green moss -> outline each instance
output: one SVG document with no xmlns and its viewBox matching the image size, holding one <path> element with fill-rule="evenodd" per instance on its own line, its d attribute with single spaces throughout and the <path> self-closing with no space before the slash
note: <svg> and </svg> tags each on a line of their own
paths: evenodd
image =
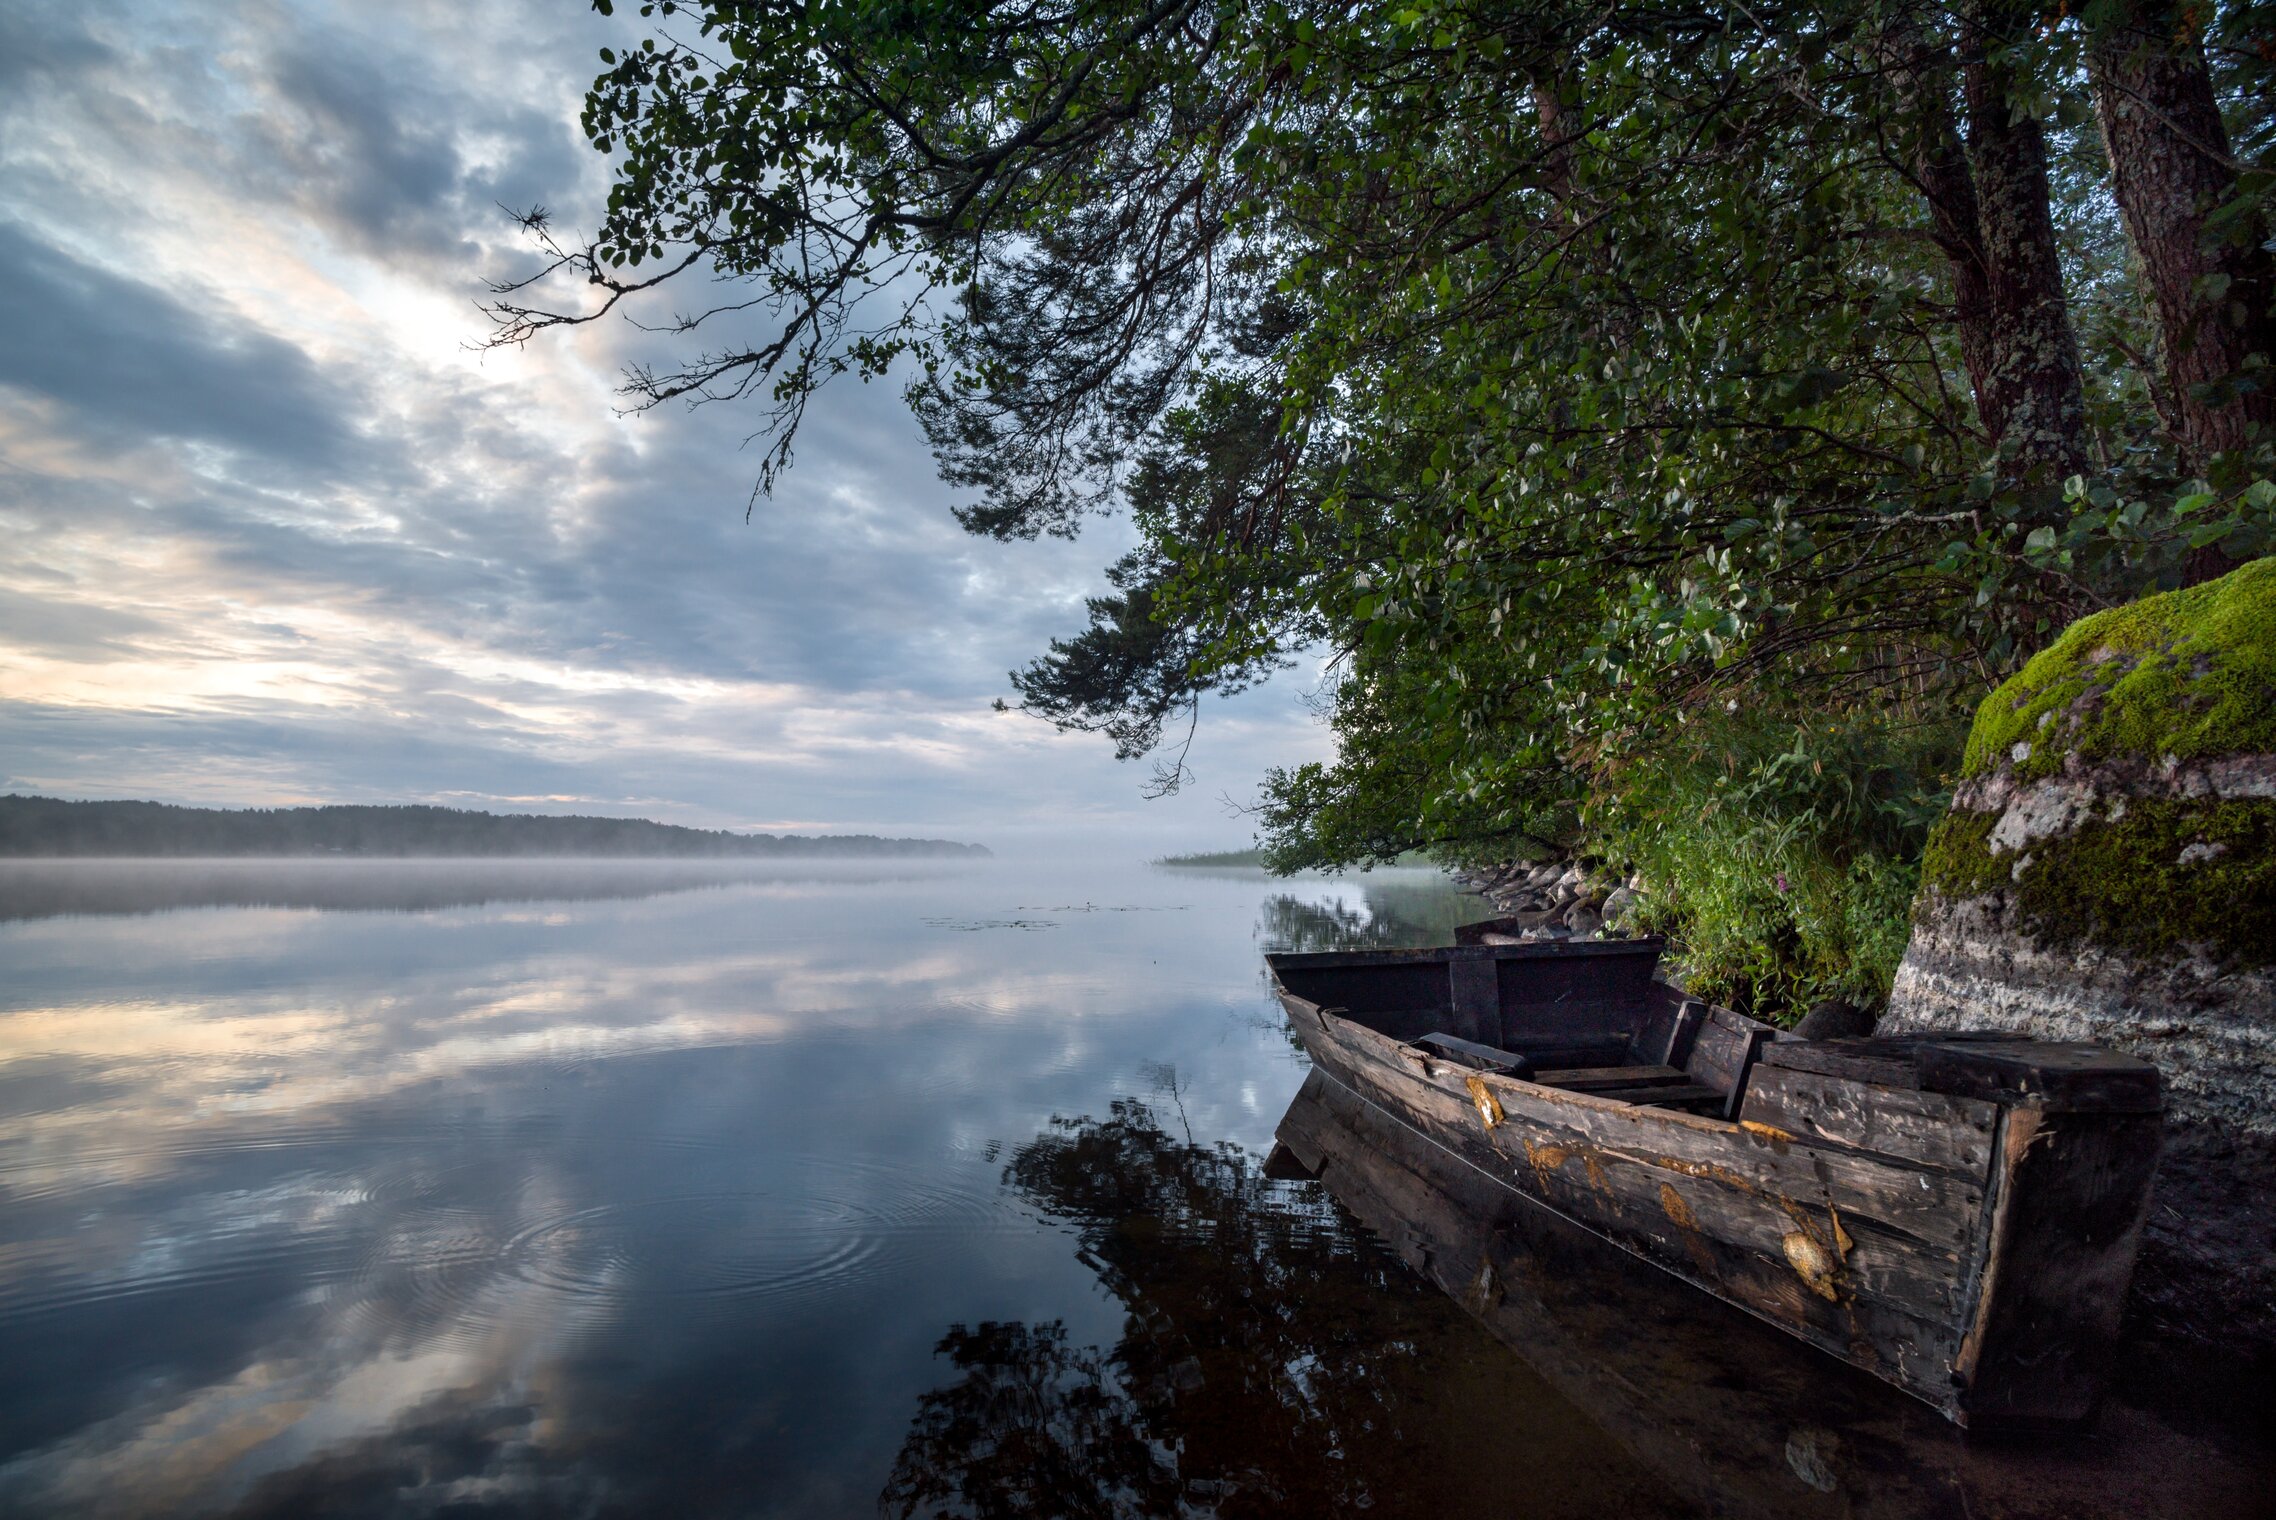
<svg viewBox="0 0 2276 1520">
<path fill-rule="evenodd" d="M 2081 620 L 1985 701 L 1970 734 L 1962 774 L 1975 777 L 2008 766 L 2024 780 L 2055 774 L 2069 753 L 2090 761 L 2122 757 L 2197 759 L 2230 754 L 2276 752 L 2276 559 L 2267 557 L 2201 586 L 2153 597 Z M 2020 743 L 2031 745 L 2023 760 L 2012 758 Z"/>
<path fill-rule="evenodd" d="M 2011 893 L 2021 927 L 2049 948 L 2065 949 L 2088 943 L 2115 948 L 2152 963 L 2197 946 L 2223 964 L 2261 966 L 2276 963 L 2276 801 L 2249 799 L 2223 801 L 2131 799 L 2118 820 L 2092 819 L 2065 835 L 2033 842 L 2020 881 L 2012 878 L 2017 855 L 1992 853 L 1987 843 L 1995 814 L 1956 814 L 1936 831 L 1924 863 L 1924 887 L 1947 897 Z M 2199 845 L 2219 848 L 2213 858 L 2180 864 L 2183 850 Z"/>
<path fill-rule="evenodd" d="M 2014 858 L 1993 856 L 1988 839 L 1998 819 L 1997 813 L 1954 811 L 1936 826 L 1925 848 L 1922 866 L 1923 891 L 1934 891 L 1949 897 L 1969 897 L 1996 889 L 2007 883 Z"/>
</svg>

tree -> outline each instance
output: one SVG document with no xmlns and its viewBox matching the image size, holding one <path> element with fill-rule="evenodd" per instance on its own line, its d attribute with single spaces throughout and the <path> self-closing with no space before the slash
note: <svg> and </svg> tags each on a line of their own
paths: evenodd
<svg viewBox="0 0 2276 1520">
<path fill-rule="evenodd" d="M 2152 0 L 2114 0 L 2089 13 L 2088 52 L 2095 106 L 2112 171 L 2112 187 L 2134 249 L 2141 261 L 2158 326 L 2164 382 L 2160 392 L 2167 423 L 2192 470 L 2212 470 L 2224 455 L 2239 456 L 2276 421 L 2276 287 L 2258 203 L 2243 192 L 2201 35 L 2201 17 L 2183 6 Z"/>
<path fill-rule="evenodd" d="M 617 166 L 608 215 L 589 243 L 552 242 L 550 268 L 499 298 L 502 342 L 599 315 L 664 285 L 718 277 L 722 294 L 677 326 L 724 335 L 676 368 L 630 375 L 633 403 L 757 396 L 769 442 L 760 489 L 788 459 L 803 406 L 833 374 L 901 375 L 972 530 L 1001 537 L 1076 533 L 1087 514 L 1127 506 L 1143 540 L 1081 631 L 1014 677 L 1027 708 L 1140 753 L 1189 727 L 1202 696 L 1255 681 L 1299 648 L 1326 649 L 1341 760 L 1271 777 L 1262 816 L 1280 864 L 1340 864 L 1427 846 L 1454 857 L 1601 836 L 1608 810 L 1708 715 L 1741 713 L 1762 731 L 1727 753 L 1740 766 L 1877 724 L 1952 729 L 1987 682 L 2077 610 L 2192 574 L 2204 555 L 2264 553 L 2276 500 L 2252 406 L 2211 489 L 2133 402 L 2159 374 L 2132 338 L 2133 281 L 2111 250 L 2080 32 L 2016 0 L 1975 0 L 1958 15 L 1890 0 L 1718 6 L 1408 3 L 1352 8 L 1279 0 L 1047 0 L 1016 6 L 655 0 L 655 33 L 605 58 L 585 126 Z M 536 299 L 564 274 L 600 296 L 582 306 Z M 2118 80 L 2107 29 L 2092 32 L 2099 79 Z M 2255 350 L 2224 363 L 2240 396 L 2256 371 Z M 2200 192 L 2137 174 L 2147 202 Z M 2242 223 L 2219 206 L 2196 213 L 2207 237 Z M 2088 293 L 2091 343 L 2081 346 L 2073 292 Z"/>
</svg>

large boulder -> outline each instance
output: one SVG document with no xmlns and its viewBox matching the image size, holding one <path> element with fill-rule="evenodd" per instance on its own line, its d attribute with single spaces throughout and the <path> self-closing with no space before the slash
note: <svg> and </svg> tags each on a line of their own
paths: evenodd
<svg viewBox="0 0 2276 1520">
<path fill-rule="evenodd" d="M 2103 1042 L 2158 1063 L 2168 1084 L 2167 1137 L 2132 1303 L 2139 1328 L 2261 1361 L 2276 1358 L 2276 559 L 2263 559 L 2207 584 L 2084 618 L 1982 704 L 1972 731 L 1952 809 L 1929 842 L 1913 932 L 1881 1030 L 1886 1033 L 1974 1029 Z"/>
</svg>

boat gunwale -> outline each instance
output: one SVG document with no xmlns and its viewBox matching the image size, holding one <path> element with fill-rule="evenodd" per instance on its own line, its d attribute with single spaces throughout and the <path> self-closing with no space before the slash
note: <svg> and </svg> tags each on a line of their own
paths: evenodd
<svg viewBox="0 0 2276 1520">
<path fill-rule="evenodd" d="M 1264 959 L 1277 978 L 1281 968 L 1303 971 L 1340 967 L 1363 968 L 1373 965 L 1397 965 L 1480 959 L 1503 960 L 1564 959 L 1633 956 L 1649 950 L 1655 957 L 1664 952 L 1666 941 L 1662 936 L 1645 936 L 1629 939 L 1591 940 L 1544 940 L 1519 944 L 1466 944 L 1414 947 L 1374 947 L 1352 950 L 1266 952 Z"/>
<path fill-rule="evenodd" d="M 1566 1088 L 1549 1086 L 1505 1073 L 1467 1067 L 1417 1049 L 1413 1044 L 1372 1028 L 1333 1005 L 1320 1005 L 1278 986 L 1276 993 L 1286 1003 L 1293 1003 L 1322 1020 L 1331 1019 L 1387 1049 L 1379 1061 L 1386 1069 L 1403 1071 L 1416 1063 L 1430 1063 L 1418 1079 L 1437 1085 L 1438 1070 L 1461 1073 L 1464 1085 L 1473 1077 L 1491 1089 L 1520 1089 L 1522 1096 L 1556 1106 L 1568 1106 L 1668 1123 L 1671 1127 L 1692 1130 L 1721 1139 L 1745 1138 L 1751 1143 L 1760 1139 L 1844 1157 L 1861 1157 L 1935 1175 L 1951 1175 L 1898 1156 L 1826 1143 L 1805 1136 L 1767 1135 L 1735 1119 L 1729 1120 Z"/>
</svg>

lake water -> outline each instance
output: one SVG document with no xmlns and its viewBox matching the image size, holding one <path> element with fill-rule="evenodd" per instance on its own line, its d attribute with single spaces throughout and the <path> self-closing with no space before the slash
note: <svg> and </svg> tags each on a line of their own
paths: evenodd
<svg viewBox="0 0 2276 1520">
<path fill-rule="evenodd" d="M 1693 1514 L 1729 1508 L 1627 1426 L 1570 1367 L 1515 1355 L 1317 1182 L 1268 1180 L 1260 1166 L 1306 1070 L 1261 976 L 1265 949 L 1438 941 L 1479 907 L 1427 872 L 1274 883 L 1257 873 L 996 863 L 763 869 L 706 863 L 0 864 L 0 1511 L 10 1515 L 850 1515 Z M 1976 1487 L 1977 1514 L 2077 1513 L 2077 1487 L 2180 1514 L 2242 1513 L 2271 1490 L 2266 1454 L 2173 1413 L 2122 1406 L 2100 1450 L 2016 1457 L 2032 1484 Z M 1776 1513 L 1888 1514 L 1820 1482 L 1840 1441 L 1797 1412 L 1763 1489 Z M 1867 1390 L 1829 1362 L 1822 1376 L 1961 1468 L 2000 1466 Z"/>
</svg>

